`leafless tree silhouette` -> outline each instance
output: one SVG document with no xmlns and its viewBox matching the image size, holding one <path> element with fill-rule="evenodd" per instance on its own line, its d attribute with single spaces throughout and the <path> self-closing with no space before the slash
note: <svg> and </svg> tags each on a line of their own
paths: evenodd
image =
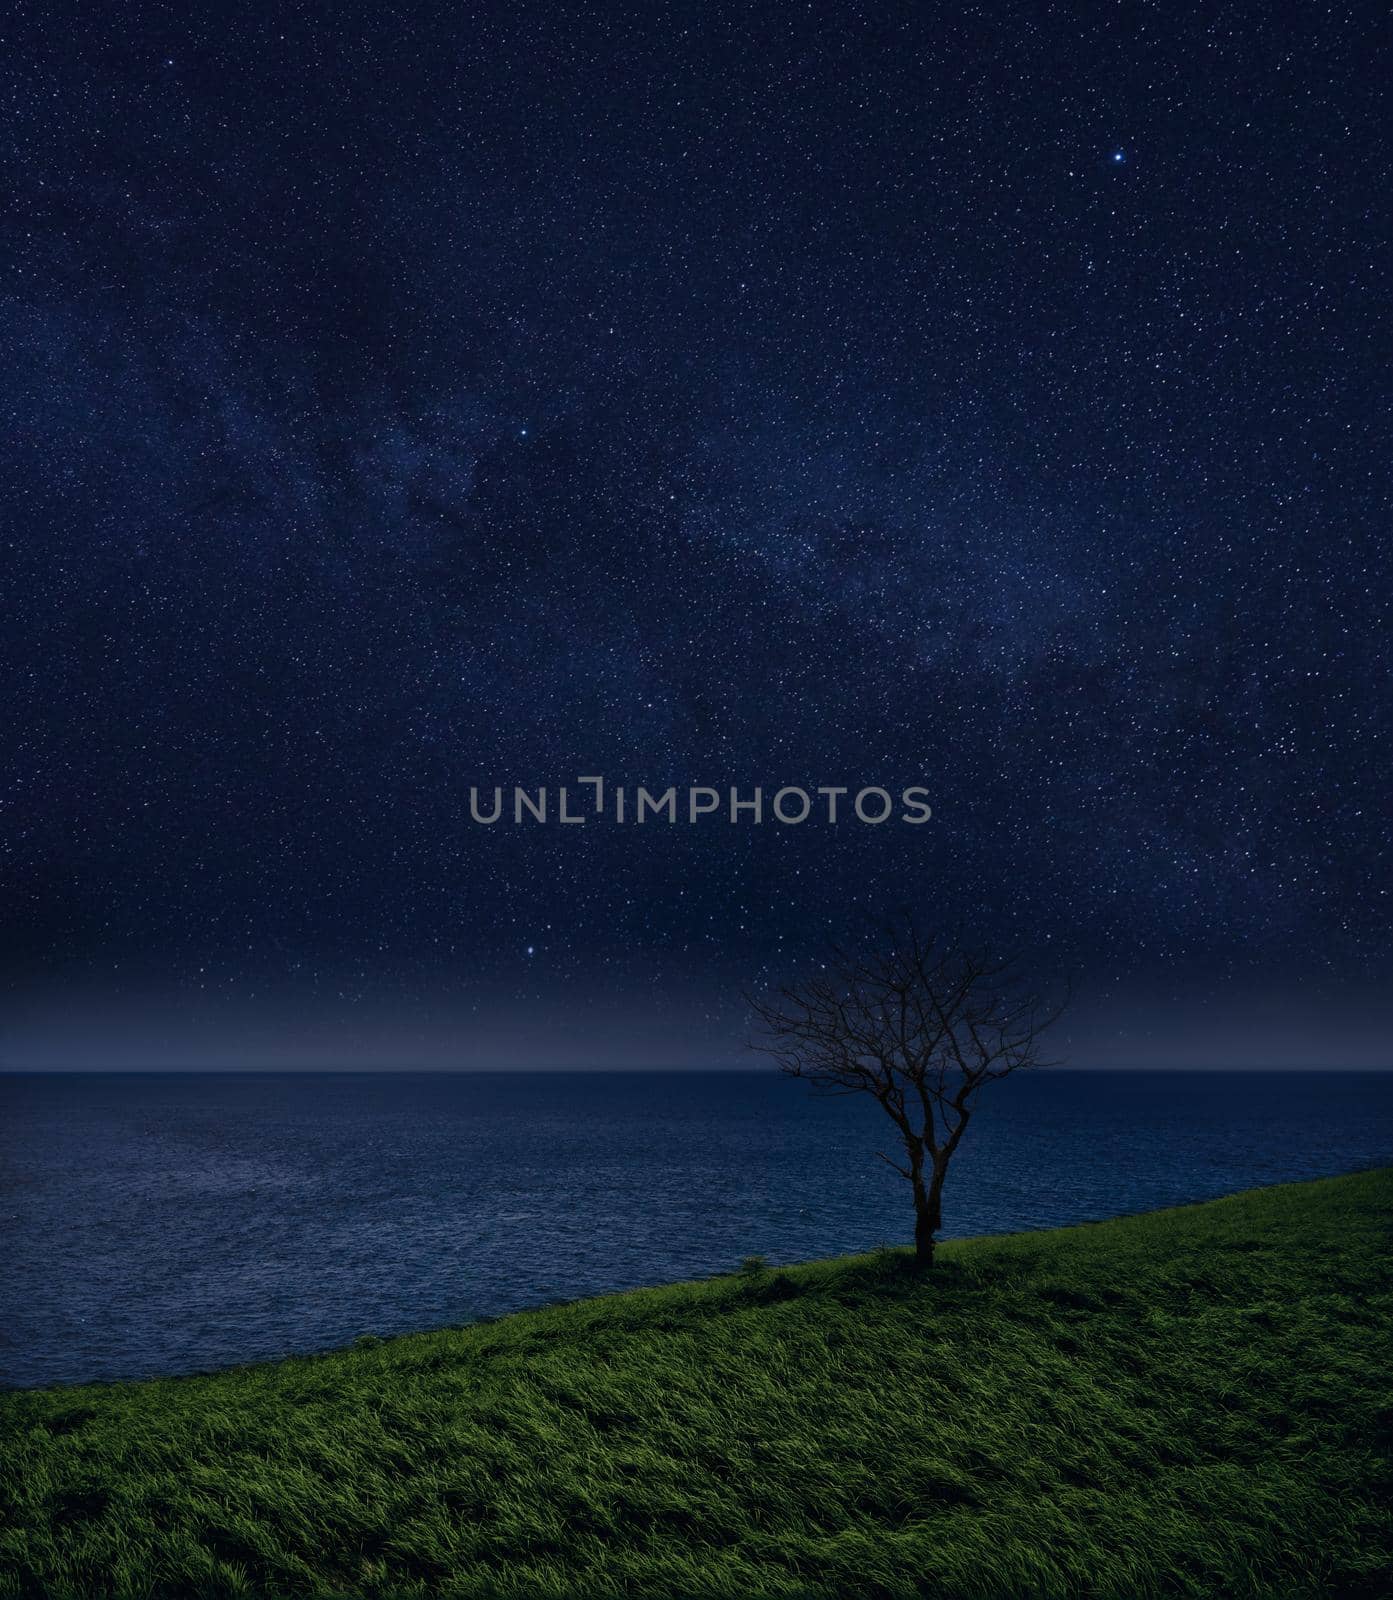
<svg viewBox="0 0 1393 1600">
<path fill-rule="evenodd" d="M 761 1033 L 751 1042 L 789 1076 L 807 1080 L 817 1093 L 869 1095 L 894 1123 L 903 1160 L 877 1153 L 913 1186 L 915 1256 L 920 1266 L 932 1266 L 936 1235 L 942 1224 L 941 1195 L 949 1164 L 964 1135 L 982 1087 L 1026 1068 L 1045 1065 L 1040 1037 L 1062 1013 L 1068 997 L 1052 1004 L 1023 981 L 1017 957 L 993 955 L 956 939 L 922 935 L 911 916 L 902 913 L 862 948 L 833 947 L 818 974 L 748 999 Z"/>
</svg>

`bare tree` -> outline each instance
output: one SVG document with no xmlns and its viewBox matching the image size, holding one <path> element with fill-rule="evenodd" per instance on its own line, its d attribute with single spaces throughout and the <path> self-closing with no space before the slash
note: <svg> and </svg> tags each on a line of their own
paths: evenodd
<svg viewBox="0 0 1393 1600">
<path fill-rule="evenodd" d="M 911 1184 L 915 1211 L 915 1255 L 920 1266 L 932 1266 L 936 1235 L 942 1224 L 941 1195 L 949 1164 L 967 1128 L 981 1087 L 1023 1068 L 1042 1065 L 1041 1034 L 1059 1017 L 1067 1000 L 1051 1005 L 1022 981 L 1017 960 L 969 948 L 963 942 L 921 935 L 912 918 L 904 914 L 887 926 L 881 939 L 860 950 L 833 947 L 819 974 L 748 1000 L 763 1034 L 752 1042 L 790 1076 L 808 1080 L 817 1093 L 869 1095 L 896 1127 L 903 1159 L 877 1153 Z"/>
</svg>

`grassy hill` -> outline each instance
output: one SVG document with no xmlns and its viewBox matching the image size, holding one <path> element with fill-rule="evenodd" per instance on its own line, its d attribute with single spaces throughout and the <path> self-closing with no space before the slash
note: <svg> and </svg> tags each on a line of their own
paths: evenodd
<svg viewBox="0 0 1393 1600">
<path fill-rule="evenodd" d="M 964 1596 L 1375 1596 L 1393 1593 L 1389 1460 L 1392 1170 L 1246 1193 L 1214 1203 L 1059 1231 L 952 1243 L 926 1279 L 898 1251 L 627 1294 L 212 1376 L 0 1396 L 0 1596 L 74 1596 Z"/>
</svg>

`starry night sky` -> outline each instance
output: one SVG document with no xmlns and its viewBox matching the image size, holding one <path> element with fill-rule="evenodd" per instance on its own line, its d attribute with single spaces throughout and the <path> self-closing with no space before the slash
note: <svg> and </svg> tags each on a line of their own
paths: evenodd
<svg viewBox="0 0 1393 1600">
<path fill-rule="evenodd" d="M 1014 943 L 1081 979 L 1073 1039 L 1082 1061 L 1390 1061 L 1389 126 L 1383 8 L 1003 4 L 946 9 L 893 3 L 862 6 L 20 7 L 0 64 L 8 200 L 3 238 L 3 993 L 0 1057 L 12 1064 L 349 1060 L 590 1065 L 733 1060 L 743 1036 L 739 987 L 800 966 L 828 935 L 898 905 Z M 586 772 L 637 785 L 923 784 L 936 812 L 930 826 L 477 827 L 468 820 L 468 786 L 569 783 Z"/>
</svg>

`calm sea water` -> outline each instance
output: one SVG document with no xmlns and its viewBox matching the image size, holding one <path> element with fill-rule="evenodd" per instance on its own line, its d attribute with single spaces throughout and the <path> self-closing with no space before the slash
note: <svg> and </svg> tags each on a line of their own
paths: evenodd
<svg viewBox="0 0 1393 1600">
<path fill-rule="evenodd" d="M 0 1077 L 0 1383 L 19 1385 L 179 1373 L 338 1345 L 357 1337 L 458 1323 L 545 1301 L 731 1270 L 749 1253 L 785 1262 L 905 1240 L 910 1223 L 903 1181 L 873 1157 L 885 1144 L 878 1110 L 851 1100 L 821 1100 L 772 1072 L 691 1074 L 72 1075 Z M 1393 1074 L 1091 1074 L 1054 1071 L 990 1088 L 956 1161 L 944 1209 L 947 1236 L 1048 1227 L 1215 1196 L 1250 1186 L 1353 1170 L 1393 1159 Z"/>
</svg>

